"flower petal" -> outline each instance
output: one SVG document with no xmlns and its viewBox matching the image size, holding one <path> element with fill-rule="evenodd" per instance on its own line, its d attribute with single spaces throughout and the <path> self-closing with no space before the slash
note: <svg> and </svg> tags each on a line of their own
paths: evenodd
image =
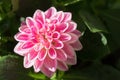
<svg viewBox="0 0 120 80">
<path fill-rule="evenodd" d="M 41 61 L 43 61 L 45 58 L 47 54 L 47 52 L 45 48 L 42 48 L 38 54 L 38 59 Z"/>
<path fill-rule="evenodd" d="M 68 23 L 62 23 L 58 25 L 56 25 L 56 31 L 61 32 L 65 32 L 66 31 L 68 27 Z"/>
<path fill-rule="evenodd" d="M 77 26 L 78 25 L 74 22 L 69 22 L 68 25 L 68 27 L 66 31 L 64 32 L 71 32 L 75 30 L 76 30 Z"/>
<path fill-rule="evenodd" d="M 57 64 L 58 62 L 57 67 L 58 69 L 62 71 L 67 71 L 68 69 L 68 67 L 65 62 L 58 61 Z"/>
<path fill-rule="evenodd" d="M 22 49 L 26 49 L 30 48 L 34 46 L 33 42 L 29 41 L 27 42 L 26 42 L 22 45 Z"/>
<path fill-rule="evenodd" d="M 55 7 L 53 7 L 49 8 L 46 12 L 45 10 L 45 14 L 46 18 L 50 18 L 56 14 L 56 10 Z"/>
<path fill-rule="evenodd" d="M 15 46 L 14 51 L 14 52 L 22 56 L 24 56 L 24 54 L 28 53 L 29 50 L 25 49 L 22 49 L 23 42 L 20 42 Z"/>
<path fill-rule="evenodd" d="M 53 31 L 52 38 L 57 39 L 60 37 L 60 33 L 56 31 L 54 33 Z"/>
<path fill-rule="evenodd" d="M 81 36 L 81 32 L 77 30 L 73 30 L 75 31 L 70 32 L 78 36 L 79 38 Z"/>
<path fill-rule="evenodd" d="M 71 38 L 68 42 L 69 43 L 73 43 L 77 41 L 79 39 L 78 36 L 72 33 L 70 33 L 68 34 L 72 37 Z"/>
<path fill-rule="evenodd" d="M 45 67 L 43 66 L 41 69 L 42 74 L 43 73 L 48 77 L 52 77 L 54 73 L 55 72 L 52 72 Z"/>
<path fill-rule="evenodd" d="M 56 57 L 56 52 L 54 48 L 50 48 L 48 51 L 48 54 L 51 59 L 55 59 Z"/>
<path fill-rule="evenodd" d="M 33 48 L 29 51 L 28 56 L 28 60 L 31 61 L 35 60 L 37 58 L 38 52 L 33 49 L 35 48 Z"/>
<path fill-rule="evenodd" d="M 20 27 L 19 30 L 20 32 L 27 33 L 31 33 L 30 28 L 27 27 L 27 25 L 24 25 Z"/>
<path fill-rule="evenodd" d="M 78 39 L 75 43 L 71 43 L 70 45 L 76 50 L 81 50 L 82 49 L 82 45 Z"/>
<path fill-rule="evenodd" d="M 64 15 L 63 11 L 59 11 L 59 13 L 58 11 L 55 17 L 59 20 L 60 23 L 63 19 L 64 17 Z"/>
<path fill-rule="evenodd" d="M 70 65 L 75 65 L 77 62 L 77 58 L 75 53 L 74 57 L 70 58 L 67 58 L 66 63 Z"/>
<path fill-rule="evenodd" d="M 48 56 L 47 56 L 44 61 L 44 64 L 47 69 L 53 72 L 55 72 L 57 67 L 57 63 L 56 59 L 52 59 Z"/>
<path fill-rule="evenodd" d="M 21 33 L 17 33 L 14 37 L 17 41 L 25 41 L 29 40 L 29 38 L 28 34 Z"/>
<path fill-rule="evenodd" d="M 65 52 L 61 49 L 57 49 L 59 50 L 56 50 L 57 55 L 57 59 L 60 61 L 66 61 L 67 60 L 67 56 Z"/>
<path fill-rule="evenodd" d="M 62 21 L 63 22 L 70 21 L 72 17 L 72 16 L 70 12 L 64 12 L 64 17 Z"/>
<path fill-rule="evenodd" d="M 45 22 L 45 17 L 44 12 L 43 12 L 40 10 L 36 10 L 34 14 L 33 19 L 35 19 L 37 21 L 42 23 L 43 25 Z"/>
<path fill-rule="evenodd" d="M 52 42 L 52 43 L 54 47 L 54 48 L 59 49 L 63 48 L 63 46 L 64 46 L 62 41 L 58 40 L 55 40 L 55 38 Z"/>
<path fill-rule="evenodd" d="M 28 55 L 26 54 L 24 57 L 24 66 L 25 68 L 29 68 L 35 63 L 33 61 L 29 61 L 28 59 Z"/>
<path fill-rule="evenodd" d="M 71 47 L 73 46 L 68 45 L 70 44 L 65 43 L 63 49 L 67 55 L 69 58 L 70 56 L 70 58 L 75 56 L 75 52 L 73 48 Z"/>
<path fill-rule="evenodd" d="M 72 38 L 71 37 L 70 35 L 66 33 L 64 33 L 60 34 L 60 36 L 59 40 L 60 40 L 64 42 L 68 41 Z"/>
<path fill-rule="evenodd" d="M 41 61 L 38 59 L 36 59 L 34 64 L 33 67 L 35 71 L 35 72 L 39 72 L 40 71 L 43 64 L 43 61 Z"/>
</svg>

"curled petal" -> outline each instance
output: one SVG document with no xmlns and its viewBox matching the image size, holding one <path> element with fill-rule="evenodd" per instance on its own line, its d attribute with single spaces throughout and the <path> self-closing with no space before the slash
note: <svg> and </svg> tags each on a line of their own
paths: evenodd
<svg viewBox="0 0 120 80">
<path fill-rule="evenodd" d="M 74 22 L 69 22 L 68 25 L 68 27 L 66 31 L 64 32 L 71 32 L 75 30 L 76 30 L 77 26 L 78 25 Z"/>
<path fill-rule="evenodd" d="M 43 73 L 48 77 L 52 77 L 54 73 L 55 72 L 51 72 L 50 70 L 47 69 L 49 68 L 47 68 L 43 66 L 42 65 L 41 72 Z"/>
<path fill-rule="evenodd" d="M 38 59 L 41 61 L 43 61 L 45 58 L 47 54 L 47 52 L 45 48 L 42 48 L 38 54 Z"/>
<path fill-rule="evenodd" d="M 27 34 L 22 33 L 18 33 L 13 37 L 18 41 L 25 41 L 29 40 L 29 35 Z"/>
<path fill-rule="evenodd" d="M 45 22 L 45 17 L 44 13 L 40 10 L 36 10 L 33 17 L 36 21 L 41 22 L 43 25 Z"/>
<path fill-rule="evenodd" d="M 20 42 L 15 46 L 14 51 L 14 52 L 22 56 L 24 56 L 24 54 L 25 54 L 30 50 L 24 49 L 22 49 L 23 42 Z"/>
<path fill-rule="evenodd" d="M 36 59 L 34 64 L 33 67 L 35 71 L 35 72 L 39 72 L 40 71 L 43 64 L 43 61 L 41 61 L 38 59 Z"/>
<path fill-rule="evenodd" d="M 31 61 L 35 60 L 37 58 L 38 52 L 33 49 L 35 48 L 33 48 L 29 51 L 28 56 L 28 60 Z"/>
<path fill-rule="evenodd" d="M 62 33 L 60 36 L 59 40 L 60 40 L 64 42 L 71 40 L 71 36 L 70 35 L 66 33 Z"/>
<path fill-rule="evenodd" d="M 56 31 L 54 33 L 53 31 L 52 38 L 57 39 L 60 37 L 60 33 Z"/>
<path fill-rule="evenodd" d="M 57 63 L 56 59 L 52 59 L 48 56 L 47 56 L 44 61 L 44 64 L 46 68 L 52 72 L 55 72 L 57 67 Z"/>
<path fill-rule="evenodd" d="M 62 41 L 58 40 L 53 40 L 52 43 L 54 47 L 54 48 L 59 49 L 63 48 L 63 46 L 64 46 Z"/>
<path fill-rule="evenodd" d="M 66 31 L 68 27 L 68 23 L 62 23 L 58 25 L 56 25 L 56 31 L 61 32 L 65 32 Z"/>
<path fill-rule="evenodd" d="M 30 48 L 34 46 L 33 42 L 29 41 L 27 42 L 26 42 L 22 45 L 22 49 L 26 49 Z"/>
<path fill-rule="evenodd" d="M 82 45 L 78 39 L 76 42 L 69 44 L 76 50 L 81 50 L 82 49 Z"/>
<path fill-rule="evenodd" d="M 56 50 L 54 48 L 50 48 L 48 51 L 48 54 L 51 59 L 55 59 L 56 57 Z"/>
<path fill-rule="evenodd" d="M 65 52 L 61 49 L 62 50 L 59 49 L 57 50 L 56 51 L 57 55 L 57 59 L 60 61 L 66 61 L 67 60 L 67 56 Z"/>
<path fill-rule="evenodd" d="M 58 11 L 55 17 L 59 20 L 60 23 L 63 19 L 64 17 L 64 15 L 63 11 L 59 11 L 59 13 Z"/>
<path fill-rule="evenodd" d="M 24 57 L 24 66 L 25 68 L 29 68 L 35 63 L 33 61 L 29 61 L 28 59 L 28 55 L 26 54 Z"/>
<path fill-rule="evenodd" d="M 47 18 L 50 18 L 56 14 L 56 9 L 53 7 L 49 8 L 45 13 L 45 17 Z"/>
<path fill-rule="evenodd" d="M 57 67 L 58 69 L 62 71 L 67 71 L 68 69 L 68 67 L 65 62 L 58 61 L 57 64 L 58 62 Z"/>
<path fill-rule="evenodd" d="M 72 45 L 71 47 L 70 45 L 66 43 L 67 44 L 64 44 L 63 50 L 64 50 L 68 57 L 70 57 L 70 58 L 75 56 L 75 52 L 73 48 L 72 49 Z"/>
<path fill-rule="evenodd" d="M 72 17 L 72 16 L 70 12 L 64 12 L 64 17 L 62 21 L 63 22 L 70 21 Z"/>
</svg>

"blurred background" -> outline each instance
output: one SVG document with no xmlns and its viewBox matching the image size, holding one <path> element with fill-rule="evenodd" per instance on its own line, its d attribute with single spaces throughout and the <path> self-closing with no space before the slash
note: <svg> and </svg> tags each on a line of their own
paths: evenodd
<svg viewBox="0 0 120 80">
<path fill-rule="evenodd" d="M 0 0 L 0 80 L 120 80 L 120 0 Z M 41 73 L 36 73 L 35 74 L 31 67 L 31 69 L 25 69 L 23 66 L 23 57 L 22 57 L 18 55 L 13 52 L 14 46 L 18 43 L 14 40 L 14 36 L 18 31 L 18 29 L 22 20 L 27 17 L 30 16 L 32 17 L 35 10 L 39 9 L 43 11 L 47 10 L 50 6 L 55 6 L 58 11 L 60 10 L 73 13 L 72 14 L 72 19 L 78 24 L 77 28 L 82 32 L 82 36 L 80 40 L 83 46 L 83 48 L 81 51 L 77 51 L 77 65 L 72 66 L 71 65 L 69 70 L 65 72 L 57 71 L 55 75 L 50 79 Z"/>
</svg>

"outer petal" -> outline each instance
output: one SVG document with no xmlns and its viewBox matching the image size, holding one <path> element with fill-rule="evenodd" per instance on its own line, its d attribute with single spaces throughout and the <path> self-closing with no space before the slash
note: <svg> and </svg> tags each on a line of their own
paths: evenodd
<svg viewBox="0 0 120 80">
<path fill-rule="evenodd" d="M 30 32 L 31 34 L 30 28 L 27 27 L 27 25 L 24 25 L 20 27 L 19 30 L 20 32 L 29 34 Z"/>
<path fill-rule="evenodd" d="M 60 23 L 63 19 L 64 17 L 64 15 L 63 11 L 61 11 L 57 12 L 58 13 L 54 16 L 59 20 Z"/>
<path fill-rule="evenodd" d="M 27 34 L 22 33 L 18 33 L 13 37 L 18 41 L 25 41 L 29 40 L 29 35 Z"/>
<path fill-rule="evenodd" d="M 81 32 L 77 30 L 75 30 L 73 31 L 71 32 L 79 37 L 81 36 Z"/>
<path fill-rule="evenodd" d="M 72 17 L 72 16 L 70 12 L 64 12 L 64 17 L 62 21 L 63 22 L 70 21 Z"/>
<path fill-rule="evenodd" d="M 37 58 L 38 54 L 38 52 L 33 49 L 35 48 L 33 48 L 29 51 L 28 56 L 28 60 L 31 61 L 35 60 Z"/>
<path fill-rule="evenodd" d="M 48 56 L 47 56 L 44 61 L 44 64 L 46 68 L 52 72 L 55 72 L 57 67 L 57 63 L 56 59 L 52 59 Z"/>
<path fill-rule="evenodd" d="M 44 13 L 40 10 L 36 10 L 33 17 L 36 21 L 41 22 L 43 25 L 45 22 L 45 17 Z"/>
<path fill-rule="evenodd" d="M 56 31 L 61 32 L 62 32 L 66 31 L 68 27 L 68 23 L 62 23 L 58 25 L 56 25 Z"/>
<path fill-rule="evenodd" d="M 56 11 L 55 7 L 52 7 L 48 9 L 45 13 L 46 18 L 50 18 L 56 14 Z"/>
<path fill-rule="evenodd" d="M 24 57 L 24 66 L 25 68 L 29 68 L 35 63 L 33 61 L 29 61 L 28 59 L 28 55 L 26 54 Z"/>
<path fill-rule="evenodd" d="M 34 46 L 34 43 L 30 41 L 27 42 L 26 42 L 22 45 L 22 49 L 28 49 Z"/>
<path fill-rule="evenodd" d="M 14 52 L 22 56 L 24 56 L 24 54 L 25 54 L 30 50 L 28 49 L 22 49 L 23 42 L 20 42 L 15 46 L 14 51 Z"/>
<path fill-rule="evenodd" d="M 68 67 L 65 62 L 58 61 L 57 64 L 58 62 L 57 67 L 58 69 L 62 71 L 67 71 L 68 69 Z"/>
<path fill-rule="evenodd" d="M 81 50 L 82 49 L 82 45 L 78 39 L 75 43 L 69 44 L 76 50 Z"/>
<path fill-rule="evenodd" d="M 60 61 L 66 61 L 67 59 L 67 54 L 61 49 L 57 49 L 59 50 L 56 50 L 57 55 L 57 59 Z"/>
<path fill-rule="evenodd" d="M 53 76 L 54 72 L 52 72 L 49 70 L 44 66 L 42 66 L 41 71 L 43 73 L 48 77 L 52 77 Z"/>
<path fill-rule="evenodd" d="M 38 59 L 36 59 L 34 65 L 33 65 L 35 72 L 39 72 L 40 71 L 43 64 L 43 61 L 41 61 Z"/>
<path fill-rule="evenodd" d="M 75 65 L 77 62 L 77 58 L 75 53 L 74 57 L 70 58 L 67 58 L 67 59 L 66 63 L 70 65 Z"/>
<path fill-rule="evenodd" d="M 63 41 L 64 42 L 71 40 L 71 36 L 69 34 L 65 33 L 61 33 L 59 40 Z"/>
<path fill-rule="evenodd" d="M 69 22 L 68 25 L 68 27 L 66 31 L 64 32 L 71 32 L 75 30 L 76 30 L 77 26 L 78 25 L 74 22 Z"/>
<path fill-rule="evenodd" d="M 72 37 L 71 38 L 68 42 L 69 43 L 73 43 L 77 41 L 79 39 L 78 36 L 72 33 L 70 33 L 68 34 Z"/>
<path fill-rule="evenodd" d="M 72 49 L 72 45 L 71 47 L 70 45 L 66 43 L 67 44 L 64 44 L 63 50 L 64 50 L 67 55 L 67 56 L 71 58 L 75 56 L 75 52 L 73 48 Z"/>
</svg>

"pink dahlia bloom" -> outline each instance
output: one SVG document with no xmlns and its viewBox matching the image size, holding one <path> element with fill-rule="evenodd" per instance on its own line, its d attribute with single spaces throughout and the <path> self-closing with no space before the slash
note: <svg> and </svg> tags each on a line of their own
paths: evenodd
<svg viewBox="0 0 120 80">
<path fill-rule="evenodd" d="M 13 51 L 22 56 L 24 56 L 24 66 L 25 68 L 29 68 L 33 66 L 35 72 L 39 72 L 40 71 L 46 75 L 46 76 L 51 77 L 56 70 L 57 69 L 64 71 L 68 70 L 68 66 L 66 65 L 72 65 L 76 64 L 76 55 L 75 50 L 80 50 L 82 47 L 81 43 L 79 42 L 79 38 L 81 35 L 81 34 L 77 29 L 76 31 L 77 24 L 73 21 L 71 20 L 71 16 L 72 17 L 70 12 L 57 11 L 54 7 L 52 7 L 50 8 L 44 12 L 40 10 L 36 10 L 33 16 L 34 17 L 27 17 L 25 21 L 25 22 L 22 23 L 19 29 L 19 31 L 14 37 L 18 42 L 18 43 L 14 49 L 15 50 Z"/>
</svg>

